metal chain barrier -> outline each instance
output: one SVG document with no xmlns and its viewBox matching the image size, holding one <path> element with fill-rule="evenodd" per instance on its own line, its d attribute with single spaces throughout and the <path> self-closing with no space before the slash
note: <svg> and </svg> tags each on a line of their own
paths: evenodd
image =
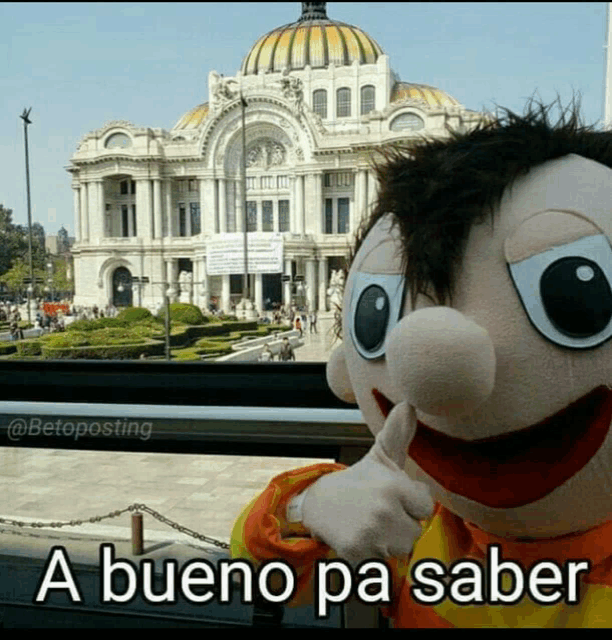
<svg viewBox="0 0 612 640">
<path fill-rule="evenodd" d="M 125 508 L 114 511 L 102 516 L 94 516 L 87 519 L 62 522 L 27 522 L 3 518 L 0 518 L 0 524 L 20 527 L 37 528 L 59 528 L 67 526 L 78 526 L 89 523 L 97 523 L 104 519 L 115 518 L 126 512 L 143 512 L 147 513 L 159 521 L 169 526 L 173 529 L 204 542 L 218 547 L 224 549 L 230 549 L 229 544 L 206 536 L 198 533 L 171 520 L 144 504 L 135 503 Z"/>
</svg>

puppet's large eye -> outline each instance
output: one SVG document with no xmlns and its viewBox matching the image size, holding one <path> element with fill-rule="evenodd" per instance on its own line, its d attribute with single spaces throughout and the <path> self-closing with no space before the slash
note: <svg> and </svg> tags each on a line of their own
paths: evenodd
<svg viewBox="0 0 612 640">
<path fill-rule="evenodd" d="M 612 316 L 612 291 L 600 267 L 592 261 L 585 258 L 570 257 L 560 259 L 547 268 L 540 281 L 540 292 L 547 315 L 557 329 L 568 336 L 582 338 L 594 335 L 604 330 L 609 323 Z"/>
<path fill-rule="evenodd" d="M 385 343 L 388 334 L 398 321 L 402 312 L 404 288 L 404 277 L 399 275 L 371 274 L 356 272 L 354 275 L 350 301 L 349 320 L 350 334 L 355 347 L 362 357 L 369 359 L 375 359 L 383 356 L 385 352 Z"/>
<path fill-rule="evenodd" d="M 388 296 L 380 286 L 372 285 L 363 291 L 357 303 L 354 319 L 355 337 L 366 351 L 372 351 L 381 346 L 384 340 L 390 312 Z"/>
<path fill-rule="evenodd" d="M 596 347 L 612 337 L 612 249 L 605 234 L 585 237 L 565 245 L 555 247 L 516 263 L 509 264 L 509 270 L 524 307 L 532 324 L 544 337 L 561 346 L 578 349 L 584 349 Z"/>
</svg>

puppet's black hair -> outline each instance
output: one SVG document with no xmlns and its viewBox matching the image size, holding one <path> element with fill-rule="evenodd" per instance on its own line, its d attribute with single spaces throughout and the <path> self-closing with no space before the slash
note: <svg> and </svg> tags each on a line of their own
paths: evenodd
<svg viewBox="0 0 612 640">
<path fill-rule="evenodd" d="M 504 192 L 516 179 L 542 163 L 570 154 L 576 154 L 612 168 L 612 134 L 581 124 L 579 99 L 574 98 L 568 108 L 562 108 L 559 98 L 548 106 L 533 98 L 528 103 L 522 116 L 505 109 L 499 109 L 495 117 L 486 119 L 471 132 L 449 131 L 450 137 L 442 140 L 420 140 L 415 144 L 395 145 L 381 151 L 382 159 L 374 165 L 379 184 L 379 194 L 374 209 L 357 230 L 356 243 L 351 254 L 351 261 L 366 235 L 382 216 L 391 213 L 403 240 L 403 266 L 413 305 L 418 294 L 429 294 L 437 304 L 448 304 L 452 299 L 454 274 L 459 266 L 471 226 L 492 219 Z M 560 117 L 556 123 L 550 122 L 550 113 L 555 104 L 559 107 Z"/>
</svg>

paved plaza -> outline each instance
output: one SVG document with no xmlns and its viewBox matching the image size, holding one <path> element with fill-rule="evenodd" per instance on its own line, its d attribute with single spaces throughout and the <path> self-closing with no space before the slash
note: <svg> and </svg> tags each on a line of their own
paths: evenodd
<svg viewBox="0 0 612 640">
<path fill-rule="evenodd" d="M 161 454 L 9 448 L 0 448 L 0 517 L 32 521 L 69 521 L 107 514 L 136 502 L 145 504 L 170 519 L 199 533 L 225 542 L 229 540 L 232 524 L 245 505 L 265 488 L 271 478 L 286 470 L 315 463 L 322 460 L 288 458 L 171 454 Z M 326 362 L 333 347 L 332 322 L 329 318 L 319 321 L 318 334 L 304 332 L 304 345 L 296 350 L 296 361 Z M 130 515 L 124 514 L 116 518 L 104 520 L 100 523 L 62 529 L 67 534 L 81 533 L 129 539 Z M 173 540 L 201 544 L 145 514 L 145 541 Z"/>
</svg>

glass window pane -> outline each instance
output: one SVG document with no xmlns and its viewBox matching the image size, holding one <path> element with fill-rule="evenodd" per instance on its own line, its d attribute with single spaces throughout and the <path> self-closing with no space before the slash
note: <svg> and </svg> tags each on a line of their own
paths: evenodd
<svg viewBox="0 0 612 640">
<path fill-rule="evenodd" d="M 129 233 L 128 212 L 128 206 L 123 204 L 121 208 L 122 212 L 122 237 L 128 237 Z"/>
<path fill-rule="evenodd" d="M 361 88 L 361 115 L 364 115 L 375 109 L 375 89 L 373 85 L 368 85 Z"/>
<path fill-rule="evenodd" d="M 252 232 L 257 231 L 257 203 L 254 201 L 247 201 L 247 231 Z"/>
<path fill-rule="evenodd" d="M 186 209 L 185 204 L 180 203 L 179 206 L 179 236 L 183 237 L 186 236 Z"/>
<path fill-rule="evenodd" d="M 262 231 L 267 232 L 273 231 L 273 201 L 262 201 Z"/>
<path fill-rule="evenodd" d="M 333 199 L 325 199 L 325 228 L 324 233 L 329 234 L 333 233 L 332 225 L 333 223 Z"/>
<path fill-rule="evenodd" d="M 136 206 L 134 203 L 132 206 L 132 210 L 133 230 L 133 236 L 137 236 L 138 233 L 137 228 Z"/>
<path fill-rule="evenodd" d="M 289 214 L 289 200 L 279 200 L 279 232 L 286 232 L 290 231 Z"/>
<path fill-rule="evenodd" d="M 349 233 L 349 198 L 338 198 L 338 233 Z"/>
<path fill-rule="evenodd" d="M 346 88 L 342 88 L 337 90 L 337 117 L 349 117 L 351 114 L 351 108 L 350 89 Z"/>
<path fill-rule="evenodd" d="M 327 90 L 317 90 L 313 92 L 313 111 L 317 114 L 323 119 L 327 118 Z"/>
<path fill-rule="evenodd" d="M 197 235 L 201 233 L 201 226 L 200 219 L 201 221 L 200 212 L 200 204 L 191 202 L 190 205 L 191 227 L 191 235 Z"/>
</svg>

